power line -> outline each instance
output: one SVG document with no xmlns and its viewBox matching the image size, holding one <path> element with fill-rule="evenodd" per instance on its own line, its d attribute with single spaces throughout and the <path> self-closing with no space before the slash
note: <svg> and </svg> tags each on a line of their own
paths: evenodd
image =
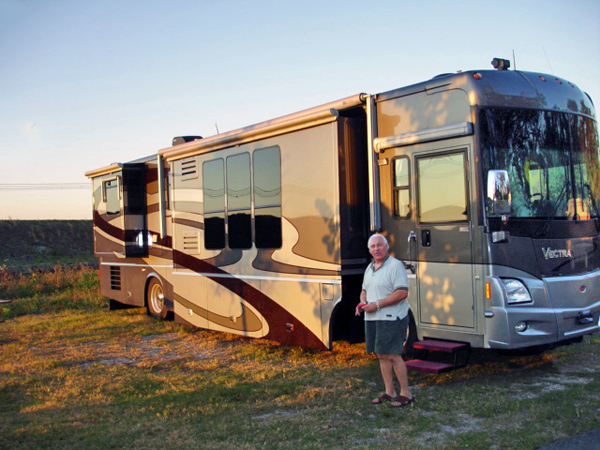
<svg viewBox="0 0 600 450">
<path fill-rule="evenodd" d="M 21 190 L 61 190 L 86 189 L 90 189 L 91 185 L 86 183 L 20 183 L 10 184 L 0 183 L 0 190 L 8 190 L 12 191 Z"/>
</svg>

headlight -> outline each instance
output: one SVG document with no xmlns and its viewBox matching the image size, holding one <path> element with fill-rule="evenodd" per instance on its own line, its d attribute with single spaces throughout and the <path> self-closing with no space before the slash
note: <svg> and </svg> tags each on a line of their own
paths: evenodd
<svg viewBox="0 0 600 450">
<path fill-rule="evenodd" d="M 530 302 L 533 301 L 527 289 L 524 284 L 520 281 L 515 279 L 503 279 L 504 286 L 506 291 L 508 304 L 514 304 Z"/>
</svg>

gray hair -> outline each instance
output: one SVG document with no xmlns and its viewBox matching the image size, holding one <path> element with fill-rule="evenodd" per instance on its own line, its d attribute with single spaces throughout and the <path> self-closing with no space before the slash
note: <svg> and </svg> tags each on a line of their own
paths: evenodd
<svg viewBox="0 0 600 450">
<path fill-rule="evenodd" d="M 389 244 L 387 240 L 383 235 L 376 233 L 369 237 L 367 244 L 367 248 L 370 248 L 372 240 L 377 237 L 381 238 L 385 246 L 389 248 Z"/>
</svg>

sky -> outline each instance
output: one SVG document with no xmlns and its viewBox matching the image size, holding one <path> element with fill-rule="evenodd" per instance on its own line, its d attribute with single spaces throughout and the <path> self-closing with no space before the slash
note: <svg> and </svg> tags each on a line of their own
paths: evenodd
<svg viewBox="0 0 600 450">
<path fill-rule="evenodd" d="M 600 99 L 600 0 L 411 1 L 305 0 L 207 0 L 0 0 L 0 219 L 90 219 L 92 215 L 91 190 L 86 171 L 147 156 L 171 145 L 173 136 L 198 135 L 206 137 L 243 127 L 363 92 L 373 94 L 424 81 L 442 73 L 474 69 L 491 69 L 490 61 L 495 57 L 508 59 L 520 70 L 545 72 L 571 81 L 590 94 L 598 106 Z"/>
</svg>

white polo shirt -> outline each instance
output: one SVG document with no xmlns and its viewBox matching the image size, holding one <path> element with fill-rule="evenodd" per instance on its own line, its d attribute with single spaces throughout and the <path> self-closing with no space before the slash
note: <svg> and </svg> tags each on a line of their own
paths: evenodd
<svg viewBox="0 0 600 450">
<path fill-rule="evenodd" d="M 376 302 L 384 299 L 399 289 L 408 290 L 408 277 L 403 263 L 395 258 L 388 255 L 381 266 L 376 270 L 373 269 L 373 261 L 366 269 L 363 280 L 362 288 L 366 293 L 368 303 Z M 369 321 L 378 320 L 388 320 L 393 321 L 399 318 L 401 319 L 407 316 L 409 309 L 408 301 L 405 299 L 394 305 L 383 307 L 378 311 L 371 313 L 365 313 L 365 320 Z"/>
</svg>

